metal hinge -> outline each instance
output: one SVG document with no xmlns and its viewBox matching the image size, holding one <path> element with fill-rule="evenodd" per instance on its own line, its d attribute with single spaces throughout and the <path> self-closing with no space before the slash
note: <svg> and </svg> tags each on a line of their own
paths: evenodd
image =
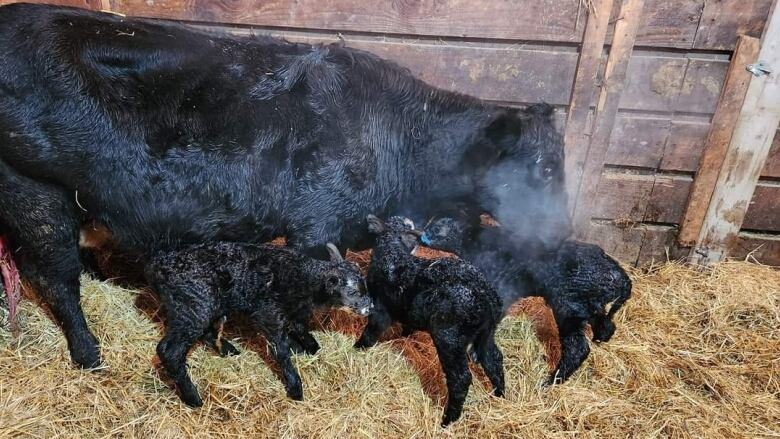
<svg viewBox="0 0 780 439">
<path fill-rule="evenodd" d="M 759 77 L 773 73 L 768 65 L 762 61 L 758 61 L 757 63 L 748 64 L 745 69 L 755 76 Z"/>
</svg>

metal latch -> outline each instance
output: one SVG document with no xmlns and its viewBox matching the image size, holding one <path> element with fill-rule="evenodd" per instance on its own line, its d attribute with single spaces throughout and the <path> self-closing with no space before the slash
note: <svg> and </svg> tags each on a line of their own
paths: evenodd
<svg viewBox="0 0 780 439">
<path fill-rule="evenodd" d="M 773 73 L 769 66 L 762 61 L 758 61 L 757 63 L 748 64 L 745 69 L 755 76 L 758 77 Z"/>
</svg>

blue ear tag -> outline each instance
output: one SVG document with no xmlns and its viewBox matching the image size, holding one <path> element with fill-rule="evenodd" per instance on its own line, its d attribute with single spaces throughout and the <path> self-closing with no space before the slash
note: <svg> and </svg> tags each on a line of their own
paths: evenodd
<svg viewBox="0 0 780 439">
<path fill-rule="evenodd" d="M 431 240 L 430 239 L 426 233 L 424 233 L 420 236 L 420 240 L 424 245 L 428 246 L 431 244 Z"/>
</svg>

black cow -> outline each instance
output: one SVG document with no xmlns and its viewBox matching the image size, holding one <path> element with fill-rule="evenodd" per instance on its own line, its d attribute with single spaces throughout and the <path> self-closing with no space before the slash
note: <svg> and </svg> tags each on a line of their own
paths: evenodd
<svg viewBox="0 0 780 439">
<path fill-rule="evenodd" d="M 479 214 L 487 211 L 518 234 L 530 229 L 543 245 L 557 245 L 571 231 L 563 185 L 563 141 L 552 125 L 552 107 L 540 103 L 522 111 L 497 107 L 473 98 L 433 88 L 412 77 L 408 71 L 368 53 L 335 45 L 312 46 L 273 39 L 210 34 L 179 25 L 52 6 L 16 4 L 0 8 L 0 228 L 10 237 L 23 274 L 50 305 L 67 338 L 73 360 L 83 367 L 99 365 L 99 350 L 79 307 L 79 226 L 86 219 L 104 224 L 123 248 L 145 253 L 195 242 L 232 241 L 261 242 L 284 234 L 293 246 L 324 257 L 324 244 L 331 241 L 341 248 L 366 248 L 372 243 L 365 226 L 366 214 L 404 214 L 416 220 L 455 211 L 477 223 Z"/>
</svg>

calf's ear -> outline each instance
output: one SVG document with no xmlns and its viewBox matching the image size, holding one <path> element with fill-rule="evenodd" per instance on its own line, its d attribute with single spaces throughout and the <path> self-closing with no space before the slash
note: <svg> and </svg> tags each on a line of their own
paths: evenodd
<svg viewBox="0 0 780 439">
<path fill-rule="evenodd" d="M 370 233 L 378 234 L 382 233 L 386 230 L 386 226 L 384 222 L 380 219 L 374 215 L 370 214 L 366 217 L 368 225 L 368 229 Z"/>
<path fill-rule="evenodd" d="M 332 262 L 340 263 L 344 261 L 343 257 L 338 249 L 335 245 L 331 243 L 327 243 L 326 246 L 329 255 Z"/>
<path fill-rule="evenodd" d="M 408 231 L 410 232 L 405 232 L 401 234 L 401 239 L 404 245 L 410 248 L 412 248 L 416 247 L 418 243 L 418 239 L 419 235 L 414 233 L 410 233 L 413 231 Z"/>
</svg>

